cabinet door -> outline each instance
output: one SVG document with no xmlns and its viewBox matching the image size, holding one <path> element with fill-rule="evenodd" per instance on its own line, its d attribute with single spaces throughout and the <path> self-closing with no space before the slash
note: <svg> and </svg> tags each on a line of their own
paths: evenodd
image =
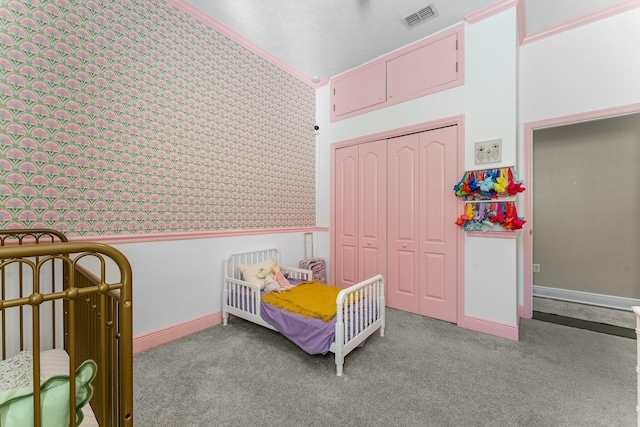
<svg viewBox="0 0 640 427">
<path fill-rule="evenodd" d="M 386 277 L 386 248 L 387 242 L 386 238 L 387 218 L 387 139 L 359 145 L 359 272 L 359 281 L 381 274 Z"/>
<path fill-rule="evenodd" d="M 386 101 L 386 77 L 385 64 L 382 62 L 365 66 L 332 80 L 331 94 L 332 98 L 332 106 L 331 117 L 336 118 L 355 114 L 360 110 Z"/>
<path fill-rule="evenodd" d="M 456 82 L 458 78 L 457 54 L 458 34 L 452 34 L 386 62 L 387 70 L 387 100 L 396 102 L 425 95 L 432 92 L 443 89 L 446 84 Z"/>
<path fill-rule="evenodd" d="M 335 240 L 335 281 L 334 286 L 347 287 L 359 282 L 358 257 L 358 249 L 359 245 L 358 236 L 359 229 L 358 224 L 358 203 L 359 199 L 358 176 L 358 165 L 359 161 L 358 146 L 352 146 L 335 150 Z"/>
</svg>

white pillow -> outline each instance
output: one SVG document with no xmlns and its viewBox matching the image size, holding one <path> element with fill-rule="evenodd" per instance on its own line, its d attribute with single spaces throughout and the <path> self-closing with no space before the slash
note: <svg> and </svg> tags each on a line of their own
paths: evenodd
<svg viewBox="0 0 640 427">
<path fill-rule="evenodd" d="M 248 265 L 239 265 L 238 267 L 242 275 L 244 281 L 258 285 L 259 285 L 261 290 L 264 289 L 266 282 L 274 278 L 272 271 L 272 269 L 275 264 L 274 260 L 268 260 L 260 263 Z M 258 276 L 261 270 L 268 275 L 264 278 Z"/>
<path fill-rule="evenodd" d="M 53 349 L 44 351 L 40 352 L 41 370 L 41 383 L 53 376 L 60 375 L 69 375 L 69 357 L 67 353 L 64 349 Z"/>
<path fill-rule="evenodd" d="M 32 386 L 33 362 L 31 350 L 24 350 L 7 359 L 0 362 L 0 391 L 5 391 L 13 389 Z"/>
</svg>

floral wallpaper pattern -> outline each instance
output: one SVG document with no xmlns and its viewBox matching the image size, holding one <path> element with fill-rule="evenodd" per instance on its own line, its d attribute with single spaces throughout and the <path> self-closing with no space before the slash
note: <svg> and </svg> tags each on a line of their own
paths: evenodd
<svg viewBox="0 0 640 427">
<path fill-rule="evenodd" d="M 315 225 L 315 90 L 289 74 L 163 0 L 104 0 L 86 1 L 0 0 L 0 228 L 50 227 L 73 236 L 273 228 Z"/>
</svg>

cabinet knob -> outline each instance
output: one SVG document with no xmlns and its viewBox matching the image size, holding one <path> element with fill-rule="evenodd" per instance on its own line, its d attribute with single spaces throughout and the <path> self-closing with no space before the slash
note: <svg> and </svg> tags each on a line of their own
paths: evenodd
<svg viewBox="0 0 640 427">
<path fill-rule="evenodd" d="M 404 248 L 408 247 L 407 246 L 407 244 L 405 243 L 401 246 Z"/>
<path fill-rule="evenodd" d="M 371 242 L 367 242 L 367 245 L 370 246 L 371 244 Z"/>
</svg>

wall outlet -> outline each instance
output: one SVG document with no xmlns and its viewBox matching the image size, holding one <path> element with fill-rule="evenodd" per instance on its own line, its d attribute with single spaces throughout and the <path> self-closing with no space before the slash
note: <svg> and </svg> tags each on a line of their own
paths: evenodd
<svg viewBox="0 0 640 427">
<path fill-rule="evenodd" d="M 502 150 L 501 145 L 502 139 L 496 139 L 494 140 L 484 141 L 475 143 L 475 164 L 479 164 L 499 162 L 501 161 L 501 154 Z"/>
<path fill-rule="evenodd" d="M 540 264 L 533 264 L 533 273 L 540 273 Z"/>
</svg>

